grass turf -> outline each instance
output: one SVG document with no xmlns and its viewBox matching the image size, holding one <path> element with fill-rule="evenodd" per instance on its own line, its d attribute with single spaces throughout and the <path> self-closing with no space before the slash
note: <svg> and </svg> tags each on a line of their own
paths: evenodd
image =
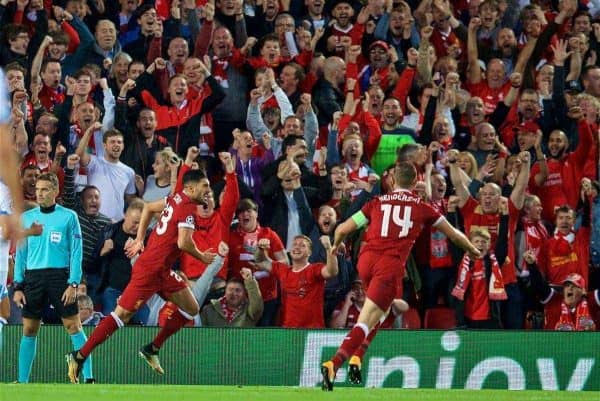
<svg viewBox="0 0 600 401">
<path fill-rule="evenodd" d="M 331 393 L 326 393 L 317 388 L 273 387 L 198 386 L 104 385 L 30 384 L 26 385 L 12 384 L 0 384 L 0 401 L 60 401 L 69 400 L 93 401 L 97 400 L 108 401 L 124 400 L 131 401 L 175 400 L 180 401 L 217 400 L 229 401 L 241 399 L 245 401 L 311 401 L 316 400 L 339 401 L 388 400 L 417 401 L 454 401 L 488 400 L 501 401 L 545 401 L 583 401 L 600 399 L 600 392 L 572 392 L 485 390 L 476 391 L 470 390 L 396 389 L 337 388 Z"/>
</svg>

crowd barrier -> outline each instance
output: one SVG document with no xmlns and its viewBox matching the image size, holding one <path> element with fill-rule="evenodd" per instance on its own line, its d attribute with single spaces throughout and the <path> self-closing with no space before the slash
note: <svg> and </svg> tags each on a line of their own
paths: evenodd
<svg viewBox="0 0 600 401">
<path fill-rule="evenodd" d="M 363 362 L 363 382 L 368 387 L 499 389 L 588 390 L 600 391 L 600 332 L 579 332 L 433 331 L 385 330 L 379 332 Z M 158 328 L 128 327 L 118 331 L 93 354 L 94 373 L 98 383 L 242 385 L 294 386 L 313 387 L 320 384 L 319 366 L 321 361 L 330 357 L 345 336 L 346 331 L 326 330 L 185 328 L 170 339 L 159 353 L 166 375 L 156 375 L 138 356 L 138 349 L 154 337 Z M 67 383 L 65 355 L 72 344 L 62 326 L 43 326 L 39 334 L 36 358 L 31 377 L 31 382 Z M 16 379 L 21 326 L 5 326 L 3 333 L 3 348 L 0 355 L 0 382 L 10 382 Z M 348 385 L 345 369 L 339 369 L 336 386 Z"/>
</svg>

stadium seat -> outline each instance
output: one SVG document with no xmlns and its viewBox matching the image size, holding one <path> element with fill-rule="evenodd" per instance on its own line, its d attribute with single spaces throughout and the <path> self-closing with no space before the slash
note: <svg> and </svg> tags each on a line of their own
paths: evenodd
<svg viewBox="0 0 600 401">
<path fill-rule="evenodd" d="M 402 322 L 401 329 L 421 329 L 421 320 L 418 313 L 416 309 L 411 308 L 406 312 L 402 314 Z"/>
<path fill-rule="evenodd" d="M 446 307 L 437 307 L 435 308 L 427 309 L 425 313 L 424 320 L 424 329 L 448 329 L 456 327 L 456 322 L 455 313 L 454 309 Z"/>
</svg>

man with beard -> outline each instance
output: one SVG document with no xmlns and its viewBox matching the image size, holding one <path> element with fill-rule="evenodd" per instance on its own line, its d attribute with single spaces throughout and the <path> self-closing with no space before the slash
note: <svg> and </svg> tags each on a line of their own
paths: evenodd
<svg viewBox="0 0 600 401">
<path fill-rule="evenodd" d="M 80 159 L 81 166 L 87 168 L 88 178 L 88 184 L 102 189 L 101 196 L 100 212 L 115 221 L 123 219 L 125 202 L 129 202 L 136 196 L 135 173 L 131 168 L 122 163 L 119 159 L 123 150 L 123 135 L 120 131 L 113 129 L 104 133 L 102 141 L 104 152 L 103 157 L 98 156 L 88 153 L 88 144 L 93 132 L 101 127 L 96 123 L 86 131 L 77 148 L 76 153 Z"/>
<path fill-rule="evenodd" d="M 524 256 L 531 274 L 528 283 L 544 305 L 545 321 L 544 329 L 548 330 L 569 331 L 593 331 L 600 326 L 600 322 L 595 320 L 600 312 L 600 290 L 597 289 L 590 293 L 586 292 L 586 281 L 580 274 L 574 273 L 570 274 L 562 281 L 560 286 L 549 285 L 544 279 L 537 267 L 535 253 L 527 251 Z"/>
<path fill-rule="evenodd" d="M 100 277 L 101 270 L 94 257 L 94 249 L 100 238 L 105 227 L 111 223 L 110 219 L 100 212 L 101 201 L 100 190 L 94 186 L 87 186 L 77 195 L 75 191 L 75 178 L 79 164 L 79 155 L 73 154 L 68 156 L 65 171 L 65 178 L 63 196 L 63 205 L 68 208 L 74 210 L 77 214 L 82 234 L 83 248 L 82 269 L 86 279 L 88 295 L 92 298 L 94 304 L 101 304 L 101 300 L 99 291 L 101 276 Z"/>
<path fill-rule="evenodd" d="M 167 140 L 163 137 L 156 134 L 157 121 L 156 114 L 151 108 L 142 108 L 137 115 L 136 125 L 132 126 L 128 118 L 128 107 L 126 99 L 127 92 L 132 89 L 135 84 L 134 80 L 128 79 L 122 87 L 116 105 L 115 128 L 122 132 L 124 136 L 124 149 L 121 159 L 122 162 L 134 169 L 135 173 L 143 178 L 145 182 L 147 177 L 153 173 L 152 166 L 155 159 L 155 154 L 169 145 Z"/>
<path fill-rule="evenodd" d="M 578 201 L 578 187 L 583 174 L 584 167 L 589 157 L 589 150 L 592 146 L 592 131 L 590 126 L 585 120 L 581 112 L 579 123 L 579 142 L 574 152 L 569 152 L 569 141 L 564 131 L 556 130 L 551 132 L 548 142 L 547 176 L 544 181 L 540 164 L 545 161 L 540 160 L 532 167 L 531 176 L 536 178 L 531 184 L 532 193 L 538 195 L 543 205 L 543 218 L 548 221 L 553 221 L 555 206 L 568 205 L 572 208 L 576 208 Z"/>
<path fill-rule="evenodd" d="M 333 23 L 326 27 L 324 34 L 317 46 L 317 50 L 327 55 L 332 56 L 344 57 L 346 52 L 351 45 L 360 45 L 361 41 L 369 15 L 369 8 L 363 7 L 356 19 L 356 24 L 351 23 L 355 13 L 350 0 L 335 0 L 331 6 L 331 15 L 334 21 Z"/>
<path fill-rule="evenodd" d="M 400 101 L 394 97 L 388 97 L 383 104 L 383 108 L 381 129 L 382 135 L 376 151 L 371 158 L 371 166 L 377 174 L 381 174 L 386 167 L 394 163 L 396 157 L 396 149 L 397 149 L 408 143 L 415 143 L 416 134 L 413 129 L 402 126 L 403 112 Z"/>
<path fill-rule="evenodd" d="M 62 190 L 62 184 L 64 177 L 64 173 L 62 167 L 60 166 L 62 158 L 66 152 L 64 147 L 62 146 L 57 147 L 54 161 L 50 156 L 52 150 L 51 139 L 48 135 L 42 134 L 35 134 L 32 144 L 30 152 L 25 155 L 21 167 L 22 168 L 28 165 L 34 165 L 38 166 L 41 172 L 53 172 L 57 174 Z"/>
<path fill-rule="evenodd" d="M 233 278 L 228 280 L 225 290 L 224 296 L 218 299 L 214 299 L 202 309 L 200 316 L 203 326 L 210 327 L 254 327 L 261 316 L 263 309 L 263 303 L 257 281 L 253 275 L 251 270 L 247 268 L 242 268 L 240 274 L 242 278 Z"/>
<path fill-rule="evenodd" d="M 463 217 L 465 232 L 470 232 L 471 227 L 481 227 L 487 229 L 491 236 L 491 246 L 494 250 L 498 232 L 500 213 L 500 205 L 501 189 L 497 184 L 487 183 L 480 189 L 477 200 L 471 196 L 464 181 L 463 175 L 459 174 L 459 168 L 456 162 L 457 150 L 452 150 L 447 153 L 452 181 L 459 199 L 458 206 Z M 511 245 L 505 264 L 501 266 L 503 279 L 508 297 L 505 310 L 503 312 L 503 327 L 511 329 L 521 328 L 523 324 L 523 318 L 521 300 L 521 294 L 516 283 L 515 254 L 515 247 Z M 530 169 L 530 152 L 522 152 L 517 156 L 521 159 L 522 165 L 516 180 L 508 202 L 509 220 L 508 243 L 513 243 L 514 235 L 518 221 L 519 213 L 523 206 L 525 194 L 529 179 Z"/>
<path fill-rule="evenodd" d="M 268 241 L 269 247 L 268 254 L 271 259 L 281 263 L 289 263 L 284 245 L 278 235 L 270 228 L 261 226 L 258 222 L 258 205 L 250 199 L 242 199 L 238 204 L 236 213 L 239 223 L 237 228 L 231 231 L 229 242 L 230 249 L 228 271 L 228 280 L 242 277 L 240 272 L 245 268 L 252 268 L 252 263 L 259 241 L 264 240 Z M 257 326 L 273 326 L 280 304 L 277 279 L 272 275 L 254 270 L 252 272 L 257 281 L 264 304 L 264 310 Z"/>
<path fill-rule="evenodd" d="M 367 91 L 373 81 L 384 91 L 387 91 L 390 86 L 390 65 L 392 61 L 389 45 L 385 42 L 381 40 L 377 40 L 369 45 L 368 60 L 368 64 L 362 67 L 358 72 L 358 76 L 361 92 Z"/>
<path fill-rule="evenodd" d="M 324 10 L 325 0 L 303 0 L 306 7 L 307 14 L 301 18 L 302 25 L 305 29 L 309 29 L 314 36 L 315 31 L 320 28 L 324 28 L 329 22 L 329 17 L 323 13 Z M 290 6 L 290 12 L 294 15 L 299 15 L 293 12 L 293 2 Z"/>
<path fill-rule="evenodd" d="M 35 192 L 35 184 L 38 178 L 41 173 L 41 169 L 37 165 L 33 164 L 29 164 L 21 167 L 21 181 L 23 197 L 26 209 L 37 206 Z"/>
</svg>

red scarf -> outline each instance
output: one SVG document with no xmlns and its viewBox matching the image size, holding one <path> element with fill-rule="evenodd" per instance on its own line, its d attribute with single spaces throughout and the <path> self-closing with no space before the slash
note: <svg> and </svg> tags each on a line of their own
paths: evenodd
<svg viewBox="0 0 600 401">
<path fill-rule="evenodd" d="M 501 271 L 498 263 L 494 254 L 490 254 L 489 256 L 492 263 L 491 278 L 490 276 L 488 291 L 488 297 L 490 301 L 507 300 L 507 295 L 503 283 Z M 464 300 L 465 293 L 470 283 L 472 274 L 472 266 L 469 255 L 465 254 L 459 268 L 457 284 L 452 291 L 452 295 L 460 300 Z"/>
<path fill-rule="evenodd" d="M 595 324 L 590 315 L 588 307 L 587 301 L 584 297 L 575 309 L 574 320 L 567 305 L 563 302 L 561 304 L 561 314 L 559 320 L 555 326 L 555 330 L 562 331 L 595 331 Z"/>
<path fill-rule="evenodd" d="M 239 309 L 238 310 L 234 310 L 228 307 L 226 301 L 225 296 L 224 296 L 219 299 L 219 300 L 223 314 L 228 323 L 232 322 L 236 316 Z"/>
<path fill-rule="evenodd" d="M 543 241 L 548 238 L 549 234 L 546 228 L 541 220 L 534 221 L 529 218 L 525 216 L 521 220 L 525 237 L 525 246 L 527 250 L 532 250 L 538 257 Z M 527 271 L 527 264 L 523 261 L 522 265 L 518 267 L 523 271 Z"/>
<path fill-rule="evenodd" d="M 551 255 L 562 256 L 570 255 L 573 250 L 573 246 L 575 239 L 575 232 L 570 230 L 569 234 L 565 235 L 557 231 L 554 236 L 554 241 L 551 242 Z"/>
</svg>

